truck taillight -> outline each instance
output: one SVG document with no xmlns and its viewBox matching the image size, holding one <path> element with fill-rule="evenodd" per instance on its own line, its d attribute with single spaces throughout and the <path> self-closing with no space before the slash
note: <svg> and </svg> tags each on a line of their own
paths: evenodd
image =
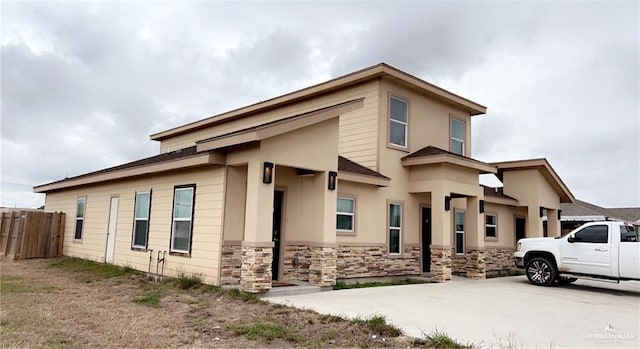
<svg viewBox="0 0 640 349">
<path fill-rule="evenodd" d="M 521 243 L 519 241 L 517 244 L 517 251 L 520 251 L 521 247 Z"/>
</svg>

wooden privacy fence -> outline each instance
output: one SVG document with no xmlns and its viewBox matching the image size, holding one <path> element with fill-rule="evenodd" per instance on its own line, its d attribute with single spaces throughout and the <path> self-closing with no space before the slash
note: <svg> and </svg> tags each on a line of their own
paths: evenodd
<svg viewBox="0 0 640 349">
<path fill-rule="evenodd" d="M 35 211 L 22 211 L 18 212 L 1 213 L 0 231 L 1 233 L 0 240 L 0 255 L 4 256 L 14 260 L 32 258 L 46 258 L 57 257 L 62 255 L 64 235 L 65 213 L 61 212 L 50 213 Z"/>
</svg>

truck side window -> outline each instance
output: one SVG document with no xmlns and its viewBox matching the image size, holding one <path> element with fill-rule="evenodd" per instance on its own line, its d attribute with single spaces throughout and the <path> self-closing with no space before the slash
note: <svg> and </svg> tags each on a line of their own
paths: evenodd
<svg viewBox="0 0 640 349">
<path fill-rule="evenodd" d="M 620 241 L 623 242 L 638 242 L 638 234 L 634 229 L 632 226 L 622 225 L 620 225 L 621 237 Z"/>
<path fill-rule="evenodd" d="M 608 227 L 605 225 L 592 225 L 594 226 L 589 226 L 575 233 L 574 238 L 575 242 L 588 243 L 608 243 Z"/>
</svg>

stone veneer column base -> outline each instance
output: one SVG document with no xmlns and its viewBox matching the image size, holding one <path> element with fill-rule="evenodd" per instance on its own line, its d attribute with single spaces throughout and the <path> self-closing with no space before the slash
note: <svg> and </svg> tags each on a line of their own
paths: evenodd
<svg viewBox="0 0 640 349">
<path fill-rule="evenodd" d="M 332 247 L 311 247 L 311 261 L 309 267 L 309 282 L 313 285 L 324 287 L 330 287 L 335 285 L 337 270 L 336 264 L 337 258 L 337 249 Z"/>
<path fill-rule="evenodd" d="M 431 281 L 436 282 L 445 282 L 452 279 L 452 249 L 449 247 L 444 248 L 436 247 L 430 247 L 431 255 L 431 264 L 430 269 Z"/>
<path fill-rule="evenodd" d="M 221 286 L 232 285 L 239 285 L 241 278 L 242 257 L 243 255 L 241 245 L 225 245 L 222 247 L 221 270 Z"/>
<path fill-rule="evenodd" d="M 471 249 L 467 249 L 466 253 L 466 257 L 467 261 L 465 268 L 467 277 L 471 279 L 486 279 L 486 267 L 485 262 L 486 252 L 485 250 Z"/>
<path fill-rule="evenodd" d="M 241 290 L 250 293 L 262 293 L 270 290 L 272 283 L 272 269 L 273 251 L 271 247 L 260 247 L 242 246 L 242 255 L 241 278 L 240 282 Z"/>
</svg>

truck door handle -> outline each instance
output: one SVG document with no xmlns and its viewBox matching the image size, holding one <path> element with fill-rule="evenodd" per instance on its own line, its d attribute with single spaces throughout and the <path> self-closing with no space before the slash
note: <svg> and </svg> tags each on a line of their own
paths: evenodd
<svg viewBox="0 0 640 349">
<path fill-rule="evenodd" d="M 608 251 L 608 249 L 604 248 L 595 248 L 595 251 L 604 252 Z"/>
</svg>

